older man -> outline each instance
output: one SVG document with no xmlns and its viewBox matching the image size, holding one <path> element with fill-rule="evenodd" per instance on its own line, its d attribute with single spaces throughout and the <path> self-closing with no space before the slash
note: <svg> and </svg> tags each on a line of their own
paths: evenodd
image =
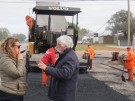
<svg viewBox="0 0 135 101">
<path fill-rule="evenodd" d="M 77 86 L 78 75 L 79 69 L 79 62 L 77 56 L 73 50 L 73 43 L 72 38 L 66 35 L 62 35 L 64 36 L 60 36 L 57 40 L 57 49 L 60 54 L 60 55 L 57 61 L 56 62 L 55 66 L 53 67 L 48 66 L 41 61 L 39 62 L 38 67 L 42 69 L 48 74 L 52 76 L 50 83 L 48 95 L 50 99 L 52 99 L 54 101 L 75 101 L 75 97 Z"/>
</svg>

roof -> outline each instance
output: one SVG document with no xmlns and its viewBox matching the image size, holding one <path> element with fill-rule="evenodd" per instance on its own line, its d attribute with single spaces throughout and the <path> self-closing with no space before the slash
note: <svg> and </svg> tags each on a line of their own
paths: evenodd
<svg viewBox="0 0 135 101">
<path fill-rule="evenodd" d="M 77 14 L 81 12 L 80 9 L 80 8 L 65 7 L 58 6 L 37 6 L 33 8 L 33 10 L 36 14 L 47 15 L 59 15 L 72 16 Z"/>
</svg>

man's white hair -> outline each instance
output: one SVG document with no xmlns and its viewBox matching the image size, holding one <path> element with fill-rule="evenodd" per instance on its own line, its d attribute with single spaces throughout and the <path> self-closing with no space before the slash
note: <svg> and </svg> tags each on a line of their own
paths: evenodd
<svg viewBox="0 0 135 101">
<path fill-rule="evenodd" d="M 70 48 L 73 48 L 73 41 L 71 37 L 66 35 L 63 35 L 57 38 L 57 44 L 59 40 L 60 44 L 59 42 L 60 45 L 61 43 L 62 47 Z"/>
</svg>

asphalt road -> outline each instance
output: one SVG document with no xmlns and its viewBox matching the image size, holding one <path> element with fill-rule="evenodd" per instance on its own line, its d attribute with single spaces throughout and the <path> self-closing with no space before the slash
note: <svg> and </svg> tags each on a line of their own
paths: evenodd
<svg viewBox="0 0 135 101">
<path fill-rule="evenodd" d="M 89 74 L 79 74 L 79 78 L 77 94 L 77 101 L 132 101 L 130 100 L 129 100 L 128 96 L 123 95 L 117 92 L 111 88 L 107 86 L 104 82 L 100 81 L 93 77 Z M 41 84 L 41 73 L 29 73 L 27 80 L 28 82 L 28 89 L 27 93 L 25 97 L 25 101 L 52 101 L 48 99 L 47 96 L 48 87 L 42 87 Z"/>
<path fill-rule="evenodd" d="M 77 94 L 77 101 L 135 101 L 135 100 L 132 100 L 131 96 L 134 91 L 132 92 L 130 92 L 130 90 L 128 86 L 128 89 L 124 89 L 125 85 L 129 85 L 127 84 L 129 83 L 123 83 L 120 78 L 121 71 L 116 70 L 113 68 L 99 64 L 109 58 L 102 58 L 104 57 L 98 58 L 96 57 L 94 61 L 93 62 L 93 68 L 92 70 L 88 70 L 88 72 L 87 74 L 81 73 L 79 75 L 78 87 Z M 36 72 L 30 72 L 28 75 L 27 82 L 28 80 L 28 89 L 27 93 L 25 97 L 25 101 L 52 101 L 47 98 L 48 85 L 47 87 L 42 87 L 41 84 L 41 74 L 40 72 L 34 73 Z M 124 93 L 124 94 L 121 93 L 125 92 Z M 125 93 L 126 91 L 126 95 Z"/>
</svg>

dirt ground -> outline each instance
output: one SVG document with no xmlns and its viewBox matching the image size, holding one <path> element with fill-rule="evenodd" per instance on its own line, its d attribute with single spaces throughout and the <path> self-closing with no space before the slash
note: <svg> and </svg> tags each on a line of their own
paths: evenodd
<svg viewBox="0 0 135 101">
<path fill-rule="evenodd" d="M 94 46 L 92 47 L 96 50 L 102 50 L 115 51 L 126 51 L 126 48 L 124 47 L 112 46 Z"/>
<path fill-rule="evenodd" d="M 126 46 L 122 47 L 114 46 L 96 46 L 98 45 L 94 46 L 96 45 L 91 46 L 95 49 L 96 55 L 96 56 L 101 57 L 112 57 L 114 51 L 115 52 L 119 52 L 119 56 L 121 56 L 123 54 L 127 54 Z M 82 55 L 85 51 L 86 50 L 82 51 L 80 51 L 76 52 L 81 55 L 78 56 L 82 56 Z M 83 45 L 82 47 L 84 48 Z M 78 53 L 78 52 L 79 52 L 80 53 Z"/>
</svg>

